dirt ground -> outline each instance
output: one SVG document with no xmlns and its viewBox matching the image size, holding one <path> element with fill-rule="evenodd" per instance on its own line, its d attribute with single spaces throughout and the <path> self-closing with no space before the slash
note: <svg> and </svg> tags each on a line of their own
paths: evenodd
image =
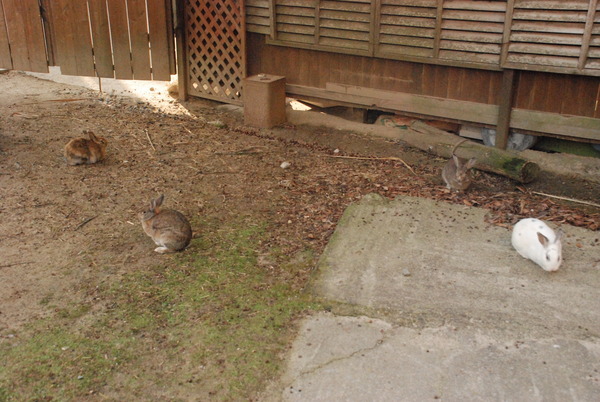
<svg viewBox="0 0 600 402">
<path fill-rule="evenodd" d="M 489 222 L 508 227 L 522 216 L 536 216 L 559 223 L 567 223 L 596 230 L 600 228 L 600 210 L 533 195 L 528 189 L 593 201 L 600 200 L 599 186 L 569 178 L 570 186 L 561 185 L 562 178 L 545 177 L 526 188 L 501 177 L 477 171 L 475 185 L 465 194 L 448 193 L 439 175 L 444 161 L 392 141 L 316 127 L 296 127 L 289 125 L 272 130 L 259 130 L 244 126 L 242 116 L 215 108 L 217 104 L 200 100 L 190 101 L 183 108 L 166 101 L 162 110 L 138 100 L 113 96 L 11 72 L 0 77 L 0 228 L 0 337 L 8 336 L 28 322 L 52 313 L 43 301 L 51 297 L 64 303 L 94 299 L 94 286 L 155 263 L 157 259 L 152 241 L 144 234 L 135 214 L 153 197 L 165 193 L 165 206 L 181 210 L 195 225 L 196 236 L 202 236 L 202 221 L 223 221 L 249 216 L 269 223 L 269 241 L 263 244 L 264 266 L 278 275 L 278 262 L 268 254 L 275 247 L 288 257 L 307 249 L 320 253 L 335 228 L 336 222 L 348 204 L 373 191 L 390 198 L 403 194 L 433 198 L 461 204 L 490 208 Z M 66 166 L 62 147 L 71 139 L 82 135 L 83 130 L 90 130 L 109 141 L 107 160 L 92 166 Z M 309 281 L 309 268 L 291 279 L 300 290 Z M 414 168 L 416 177 L 399 162 L 384 157 L 399 157 Z M 377 161 L 337 157 L 342 156 L 380 157 Z M 281 168 L 282 162 L 289 162 L 289 168 Z"/>
</svg>

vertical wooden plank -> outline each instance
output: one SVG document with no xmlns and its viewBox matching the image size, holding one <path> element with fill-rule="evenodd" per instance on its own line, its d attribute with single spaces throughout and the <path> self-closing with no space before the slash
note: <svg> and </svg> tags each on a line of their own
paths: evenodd
<svg viewBox="0 0 600 402">
<path fill-rule="evenodd" d="M 371 0 L 371 24 L 369 36 L 369 54 L 372 58 L 378 50 L 379 41 L 380 35 L 380 28 L 381 6 L 381 0 Z"/>
<path fill-rule="evenodd" d="M 38 0 L 22 0 L 18 1 L 3 1 L 5 15 L 6 29 L 9 39 L 13 69 L 20 70 L 38 72 L 48 72 L 48 66 L 42 27 L 42 22 Z"/>
<path fill-rule="evenodd" d="M 155 80 L 170 80 L 170 50 L 168 45 L 172 38 L 168 29 L 168 19 L 170 17 L 167 11 L 167 3 L 163 0 L 147 0 L 148 12 L 149 37 L 150 43 L 152 78 Z"/>
<path fill-rule="evenodd" d="M 452 99 L 462 99 L 461 92 L 464 80 L 464 69 L 460 68 L 452 67 L 447 67 L 448 71 L 447 90 L 446 97 Z"/>
<path fill-rule="evenodd" d="M 241 52 L 241 64 L 242 62 L 241 71 L 241 76 L 242 80 L 247 77 L 247 43 L 246 20 L 246 9 L 244 0 L 236 0 L 240 8 L 239 14 L 240 22 L 240 36 L 241 44 L 240 42 Z"/>
<path fill-rule="evenodd" d="M 131 52 L 133 73 L 134 80 L 151 80 L 150 59 L 150 49 L 146 5 L 145 0 L 127 0 L 127 5 L 130 33 Z"/>
<path fill-rule="evenodd" d="M 133 79 L 133 74 L 132 67 L 127 16 L 126 5 L 126 0 L 107 0 L 112 42 L 115 78 L 120 79 Z"/>
<path fill-rule="evenodd" d="M 49 4 L 51 8 L 51 25 L 53 26 L 55 53 L 55 61 L 57 66 L 60 66 L 62 72 L 66 74 L 76 72 L 76 65 L 74 51 L 73 36 L 69 26 L 66 22 L 70 15 L 68 8 L 67 0 L 55 0 Z"/>
<path fill-rule="evenodd" d="M 277 22 L 276 17 L 276 0 L 269 0 L 269 9 L 270 13 L 269 17 L 270 21 L 270 38 L 274 40 L 278 39 L 277 38 L 277 30 L 276 26 Z"/>
<path fill-rule="evenodd" d="M 519 81 L 517 87 L 517 92 L 515 102 L 515 108 L 520 109 L 532 109 L 533 101 L 534 89 L 534 81 L 535 73 L 528 71 L 520 71 L 519 74 Z"/>
<path fill-rule="evenodd" d="M 436 20 L 435 25 L 434 36 L 434 40 L 433 57 L 438 59 L 439 55 L 440 46 L 442 27 L 443 5 L 443 0 L 437 0 Z"/>
<path fill-rule="evenodd" d="M 583 69 L 586 63 L 591 39 L 592 31 L 594 24 L 594 19 L 598 2 L 598 0 L 590 0 L 585 26 L 584 33 L 582 41 L 582 45 L 578 62 L 578 69 Z"/>
<path fill-rule="evenodd" d="M 188 90 L 189 80 L 189 68 L 186 38 L 186 19 L 185 21 L 186 9 L 184 4 L 184 0 L 173 0 L 175 20 L 175 31 L 176 39 L 177 61 L 178 87 L 178 97 L 180 101 L 186 101 L 189 96 Z"/>
<path fill-rule="evenodd" d="M 4 8 L 0 0 L 0 68 L 7 69 L 12 69 L 13 67 L 10 51 L 7 29 L 5 22 Z"/>
<path fill-rule="evenodd" d="M 51 0 L 40 0 L 41 13 L 42 17 L 45 37 L 46 49 L 47 56 L 49 66 L 56 66 L 55 55 L 55 49 L 54 30 L 52 22 L 51 9 Z"/>
<path fill-rule="evenodd" d="M 174 25 L 176 17 L 174 11 L 174 6 L 175 0 L 165 0 L 166 8 L 167 26 L 168 42 L 168 47 L 170 70 L 170 75 L 173 75 L 177 73 L 176 59 L 175 48 L 175 32 Z"/>
<path fill-rule="evenodd" d="M 449 97 L 448 96 L 449 67 L 443 66 L 434 66 L 434 85 L 433 96 L 443 98 Z"/>
<path fill-rule="evenodd" d="M 503 35 L 501 52 L 500 63 L 501 68 L 505 63 L 508 54 L 508 50 L 510 43 L 510 37 L 512 25 L 514 8 L 514 0 L 508 0 L 506 10 Z"/>
<path fill-rule="evenodd" d="M 88 0 L 90 15 L 90 20 L 92 35 L 95 67 L 97 75 L 104 78 L 114 78 L 114 73 L 112 57 L 112 53 L 110 39 L 110 30 L 106 0 Z"/>
<path fill-rule="evenodd" d="M 540 104 L 542 111 L 556 113 L 561 113 L 563 96 L 564 92 L 564 87 L 566 83 L 565 78 L 569 77 L 565 75 L 553 74 L 549 74 L 545 80 L 546 92 L 545 101 Z"/>
<path fill-rule="evenodd" d="M 503 74 L 502 83 L 500 94 L 500 99 L 498 121 L 496 130 L 495 147 L 501 149 L 506 149 L 508 143 L 508 139 L 510 128 L 510 121 L 514 96 L 515 86 L 515 70 L 504 70 Z"/>
<path fill-rule="evenodd" d="M 55 27 L 54 34 L 56 35 L 55 40 L 57 63 L 60 67 L 62 73 L 66 75 L 95 76 L 93 57 L 87 7 L 87 3 L 79 1 L 59 0 L 55 0 L 52 6 L 52 23 Z"/>
</svg>

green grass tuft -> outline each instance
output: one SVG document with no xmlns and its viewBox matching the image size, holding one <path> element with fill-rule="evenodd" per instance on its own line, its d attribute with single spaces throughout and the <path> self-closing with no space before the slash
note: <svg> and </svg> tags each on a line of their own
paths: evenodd
<svg viewBox="0 0 600 402">
<path fill-rule="evenodd" d="M 257 252 L 265 235 L 265 226 L 242 223 L 238 226 L 204 230 L 205 237 L 194 241 L 186 252 L 163 259 L 166 263 L 128 274 L 102 291 L 100 296 L 106 308 L 99 313 L 89 305 L 80 305 L 59 311 L 53 319 L 34 322 L 29 330 L 10 340 L 0 343 L 0 400 L 40 399 L 45 398 L 72 399 L 116 389 L 117 395 L 151 399 L 160 390 L 160 395 L 178 399 L 213 397 L 221 399 L 247 399 L 259 392 L 280 371 L 281 357 L 293 334 L 293 321 L 304 311 L 321 308 L 310 297 L 294 290 L 291 284 L 257 264 Z"/>
</svg>

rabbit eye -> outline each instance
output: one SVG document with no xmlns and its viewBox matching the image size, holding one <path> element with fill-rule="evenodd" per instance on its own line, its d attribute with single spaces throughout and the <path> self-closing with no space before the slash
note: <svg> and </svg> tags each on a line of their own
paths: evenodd
<svg viewBox="0 0 600 402">
<path fill-rule="evenodd" d="M 546 256 L 546 260 L 549 261 L 550 261 L 550 257 L 548 256 Z"/>
</svg>

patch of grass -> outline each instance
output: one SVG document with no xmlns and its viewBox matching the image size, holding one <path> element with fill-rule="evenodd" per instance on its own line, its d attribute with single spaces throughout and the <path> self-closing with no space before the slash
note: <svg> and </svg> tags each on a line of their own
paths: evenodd
<svg viewBox="0 0 600 402">
<path fill-rule="evenodd" d="M 161 259 L 168 263 L 133 272 L 102 291 L 102 297 L 107 307 L 101 314 L 93 312 L 89 306 L 76 306 L 68 311 L 61 311 L 53 319 L 32 324 L 31 335 L 22 334 L 18 341 L 0 343 L 0 399 L 80 398 L 89 394 L 112 392 L 111 397 L 130 396 L 153 399 L 157 395 L 176 399 L 203 398 L 234 399 L 251 398 L 279 373 L 282 355 L 293 334 L 293 320 L 303 312 L 321 307 L 307 296 L 294 290 L 291 284 L 260 266 L 257 261 L 257 253 L 265 233 L 264 225 L 241 223 L 235 226 L 206 228 L 204 239 L 195 240 L 188 251 Z"/>
</svg>

